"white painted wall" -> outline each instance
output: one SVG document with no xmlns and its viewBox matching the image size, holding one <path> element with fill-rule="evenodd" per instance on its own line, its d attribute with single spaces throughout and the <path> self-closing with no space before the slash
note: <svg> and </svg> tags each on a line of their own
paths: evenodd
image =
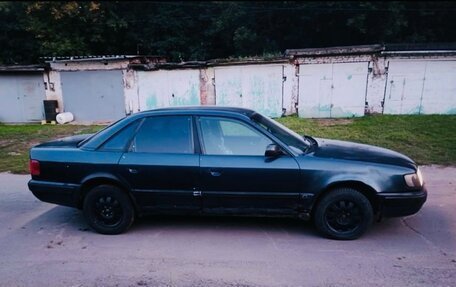
<svg viewBox="0 0 456 287">
<path fill-rule="evenodd" d="M 61 80 L 60 71 L 51 70 L 50 71 L 46 71 L 43 73 L 43 77 L 44 83 L 46 83 L 47 88 L 45 90 L 45 96 L 47 100 L 56 100 L 58 101 L 58 105 L 59 111 L 57 112 L 63 112 L 65 111 L 64 106 L 63 96 L 61 82 Z"/>
<path fill-rule="evenodd" d="M 138 73 L 133 70 L 122 70 L 123 84 L 124 93 L 125 99 L 125 109 L 127 114 L 135 113 L 140 111 L 138 95 L 139 86 L 138 77 Z"/>
<path fill-rule="evenodd" d="M 130 59 L 121 59 L 116 61 L 110 60 L 103 62 L 102 60 L 92 61 L 88 60 L 84 61 L 85 60 L 75 61 L 66 61 L 50 62 L 51 68 L 56 71 L 66 71 L 95 70 L 112 70 L 127 69 L 130 62 Z"/>
<path fill-rule="evenodd" d="M 284 72 L 283 77 L 284 75 L 283 82 L 283 106 L 281 107 L 285 109 L 285 114 L 288 115 L 296 113 L 296 107 L 298 100 L 298 83 L 299 79 L 296 70 L 296 66 L 292 64 L 284 64 L 283 66 Z"/>
<path fill-rule="evenodd" d="M 365 112 L 369 114 L 379 114 L 383 113 L 383 104 L 385 93 L 385 88 L 387 76 L 387 62 L 384 57 L 378 58 L 374 56 L 370 62 L 369 60 L 369 68 L 368 75 L 366 96 L 367 106 Z"/>
<path fill-rule="evenodd" d="M 200 94 L 201 104 L 204 105 L 215 105 L 216 103 L 215 79 L 215 72 L 214 68 L 210 67 L 208 68 L 199 70 L 200 74 Z"/>
</svg>

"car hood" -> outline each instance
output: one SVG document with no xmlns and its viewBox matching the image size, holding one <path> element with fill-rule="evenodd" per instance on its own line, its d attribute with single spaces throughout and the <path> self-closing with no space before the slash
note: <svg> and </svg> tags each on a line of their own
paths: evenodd
<svg viewBox="0 0 456 287">
<path fill-rule="evenodd" d="M 78 143 L 93 135 L 94 134 L 80 134 L 82 135 L 78 135 L 66 137 L 50 141 L 40 144 L 34 147 L 77 147 Z"/>
<path fill-rule="evenodd" d="M 317 138 L 314 139 L 318 142 L 318 146 L 314 151 L 314 156 L 325 158 L 333 158 L 338 159 L 360 161 L 401 166 L 416 169 L 416 165 L 412 159 L 400 153 L 387 149 L 370 145 L 356 143 L 352 142 Z"/>
</svg>

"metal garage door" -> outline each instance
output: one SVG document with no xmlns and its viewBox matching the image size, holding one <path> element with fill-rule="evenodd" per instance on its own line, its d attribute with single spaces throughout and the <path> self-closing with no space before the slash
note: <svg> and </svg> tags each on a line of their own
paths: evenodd
<svg viewBox="0 0 456 287">
<path fill-rule="evenodd" d="M 43 119 L 43 101 L 45 98 L 45 91 L 43 85 L 43 77 L 41 73 L 37 74 L 22 74 L 16 73 L 14 74 L 0 74 L 0 97 L 1 101 L 0 108 L 0 122 L 24 122 L 39 121 Z"/>
<path fill-rule="evenodd" d="M 109 121 L 116 120 L 125 116 L 125 102 L 123 93 L 122 78 L 122 72 L 119 70 L 114 71 L 89 71 L 61 72 L 61 77 L 64 111 L 73 113 L 76 121 Z"/>
<path fill-rule="evenodd" d="M 250 108 L 270 117 L 280 117 L 282 114 L 283 101 L 282 103 L 283 91 L 283 65 L 252 65 L 246 66 L 219 67 L 215 68 L 216 105 L 221 106 L 230 106 Z"/>
<path fill-rule="evenodd" d="M 200 105 L 199 86 L 199 70 L 161 70 L 145 72 L 138 71 L 139 98 L 140 110 L 148 110 L 157 108 L 179 106 Z"/>
<path fill-rule="evenodd" d="M 427 64 L 425 78 L 423 88 L 423 98 L 421 102 L 421 114 L 456 114 L 456 61 L 429 61 Z"/>
<path fill-rule="evenodd" d="M 423 88 L 423 82 L 425 74 L 426 62 L 407 62 L 397 61 L 389 63 L 387 84 L 384 105 L 384 114 L 411 114 L 420 113 L 421 100 Z"/>
<path fill-rule="evenodd" d="M 394 60 L 389 62 L 388 77 L 385 96 L 384 109 L 384 114 L 427 114 L 438 113 L 447 114 L 456 113 L 455 109 L 456 103 L 456 61 L 406 61 Z"/>
<path fill-rule="evenodd" d="M 368 62 L 359 62 L 355 63 L 347 63 L 313 64 L 300 65 L 299 78 L 299 94 L 298 113 L 300 117 L 313 118 L 348 117 L 365 115 L 364 114 L 368 67 Z"/>
</svg>

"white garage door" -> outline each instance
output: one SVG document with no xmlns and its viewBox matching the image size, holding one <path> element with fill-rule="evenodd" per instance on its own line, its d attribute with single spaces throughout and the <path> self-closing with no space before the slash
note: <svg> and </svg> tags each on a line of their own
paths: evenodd
<svg viewBox="0 0 456 287">
<path fill-rule="evenodd" d="M 249 108 L 268 116 L 273 117 L 279 117 L 282 115 L 283 77 L 283 65 L 252 65 L 248 66 L 243 66 L 219 67 L 215 68 L 216 105 L 221 106 L 229 106 Z"/>
<path fill-rule="evenodd" d="M 159 70 L 146 72 L 142 71 L 138 72 L 139 92 L 139 98 L 140 110 L 147 110 L 166 107 L 198 105 L 200 104 L 199 88 L 199 70 Z"/>
<path fill-rule="evenodd" d="M 99 122 L 118 120 L 126 115 L 122 81 L 122 73 L 119 69 L 114 71 L 87 71 L 61 72 L 61 79 L 64 107 L 65 111 L 73 113 L 76 121 L 101 121 Z"/>
<path fill-rule="evenodd" d="M 389 62 L 388 78 L 385 97 L 384 110 L 384 114 L 447 114 L 456 113 L 456 61 L 421 61 L 393 60 Z"/>
<path fill-rule="evenodd" d="M 298 113 L 300 117 L 313 118 L 347 117 L 360 116 L 364 115 L 366 89 L 368 68 L 368 62 L 358 62 L 356 63 L 344 63 L 312 64 L 300 65 L 299 69 L 299 94 Z"/>
<path fill-rule="evenodd" d="M 417 61 L 409 62 L 396 61 L 389 63 L 387 83 L 384 106 L 384 114 L 410 114 L 419 113 L 420 111 L 421 100 L 423 88 L 423 82 L 425 74 L 426 64 L 425 62 L 415 62 Z"/>
<path fill-rule="evenodd" d="M 19 74 L 14 73 L 12 74 L 0 74 L 0 98 L 1 102 L 0 107 L 0 122 L 24 122 L 39 121 L 44 118 L 43 100 L 45 99 L 45 90 L 43 84 L 43 77 L 41 73 Z"/>
</svg>

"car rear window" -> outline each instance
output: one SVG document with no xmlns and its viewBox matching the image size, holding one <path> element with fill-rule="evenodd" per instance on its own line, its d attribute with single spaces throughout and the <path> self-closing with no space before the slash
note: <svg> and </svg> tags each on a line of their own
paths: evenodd
<svg viewBox="0 0 456 287">
<path fill-rule="evenodd" d="M 100 149 L 102 151 L 123 151 L 126 147 L 137 128 L 141 120 L 136 120 L 136 121 L 123 128 L 123 129 L 118 132 L 113 136 L 105 143 L 104 143 Z"/>
</svg>

